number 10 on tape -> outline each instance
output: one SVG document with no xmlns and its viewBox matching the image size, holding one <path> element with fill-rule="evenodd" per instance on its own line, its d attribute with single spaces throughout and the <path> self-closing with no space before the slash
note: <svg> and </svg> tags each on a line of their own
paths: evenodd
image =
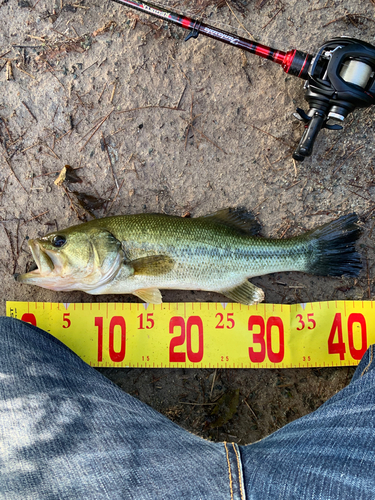
<svg viewBox="0 0 375 500">
<path fill-rule="evenodd" d="M 369 345 L 375 342 L 375 309 L 372 301 L 338 301 L 288 305 L 272 304 L 261 304 L 254 306 L 218 303 L 169 303 L 158 305 L 110 303 L 66 303 L 7 302 L 7 315 L 35 325 L 49 332 L 68 346 L 90 365 L 100 367 L 182 367 L 273 368 L 340 366 L 357 365 Z"/>
</svg>

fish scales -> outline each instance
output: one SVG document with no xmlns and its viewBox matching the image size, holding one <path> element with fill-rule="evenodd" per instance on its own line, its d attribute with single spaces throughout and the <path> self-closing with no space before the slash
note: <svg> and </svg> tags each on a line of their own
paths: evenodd
<svg viewBox="0 0 375 500">
<path fill-rule="evenodd" d="M 169 280 L 175 282 L 182 279 L 188 290 L 191 283 L 200 284 L 201 290 L 217 281 L 220 288 L 243 276 L 251 277 L 278 271 L 305 270 L 309 254 L 306 243 L 297 239 L 272 240 L 241 234 L 229 227 L 212 224 L 209 220 L 172 217 L 160 215 L 150 215 L 149 217 L 125 216 L 112 220 L 104 221 L 103 227 L 108 228 L 115 237 L 122 242 L 125 254 L 129 261 L 151 255 L 167 254 L 177 262 L 175 268 L 167 274 L 161 288 L 165 288 Z M 160 283 L 160 275 L 152 281 Z"/>
</svg>

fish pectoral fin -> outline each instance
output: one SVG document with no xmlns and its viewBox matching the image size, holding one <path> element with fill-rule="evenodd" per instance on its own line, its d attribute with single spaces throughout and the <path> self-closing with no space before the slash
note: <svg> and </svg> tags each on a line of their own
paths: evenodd
<svg viewBox="0 0 375 500">
<path fill-rule="evenodd" d="M 145 275 L 156 276 L 168 273 L 174 266 L 175 262 L 171 257 L 164 255 L 154 255 L 137 259 L 130 262 L 129 265 L 133 267 L 135 275 Z"/>
<path fill-rule="evenodd" d="M 227 290 L 222 290 L 220 293 L 233 300 L 242 304 L 247 305 L 252 305 L 264 301 L 264 293 L 262 289 L 257 287 L 253 284 L 246 280 L 245 282 L 231 289 Z"/>
<path fill-rule="evenodd" d="M 162 302 L 162 296 L 160 290 L 156 288 L 150 288 L 148 289 L 140 289 L 133 292 L 133 296 L 134 295 L 138 297 L 148 303 L 155 304 L 161 304 Z"/>
<path fill-rule="evenodd" d="M 230 227 L 239 231 L 243 233 L 252 235 L 254 236 L 259 234 L 261 227 L 253 214 L 245 209 L 241 208 L 227 208 L 201 218 L 207 219 L 211 219 L 212 222 Z"/>
</svg>

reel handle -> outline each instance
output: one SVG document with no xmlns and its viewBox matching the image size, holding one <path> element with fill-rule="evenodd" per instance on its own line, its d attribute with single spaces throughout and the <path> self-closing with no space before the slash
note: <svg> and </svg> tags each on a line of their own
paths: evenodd
<svg viewBox="0 0 375 500">
<path fill-rule="evenodd" d="M 304 161 L 304 159 L 312 154 L 313 146 L 318 134 L 322 128 L 324 128 L 327 116 L 320 110 L 314 110 L 313 115 L 305 126 L 304 132 L 298 146 L 292 156 L 295 160 L 300 162 Z"/>
</svg>

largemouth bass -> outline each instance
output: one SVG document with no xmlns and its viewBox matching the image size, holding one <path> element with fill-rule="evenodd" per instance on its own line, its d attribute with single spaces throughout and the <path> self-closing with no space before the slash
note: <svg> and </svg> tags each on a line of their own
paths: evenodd
<svg viewBox="0 0 375 500">
<path fill-rule="evenodd" d="M 355 214 L 346 215 L 305 234 L 287 239 L 268 239 L 258 236 L 260 226 L 252 215 L 241 209 L 226 209 L 211 215 L 197 218 L 184 218 L 159 214 L 148 214 L 116 216 L 95 220 L 49 234 L 42 238 L 29 240 L 28 244 L 38 269 L 14 277 L 18 282 L 31 284 L 57 291 L 79 290 L 92 294 L 133 294 L 147 302 L 156 304 L 162 302 L 161 289 L 204 290 L 218 292 L 235 301 L 249 305 L 262 301 L 265 293 L 247 280 L 249 278 L 275 272 L 290 271 L 301 271 L 312 274 L 330 276 L 358 276 L 361 268 L 360 256 L 355 250 L 355 243 L 360 233 Z"/>
</svg>

